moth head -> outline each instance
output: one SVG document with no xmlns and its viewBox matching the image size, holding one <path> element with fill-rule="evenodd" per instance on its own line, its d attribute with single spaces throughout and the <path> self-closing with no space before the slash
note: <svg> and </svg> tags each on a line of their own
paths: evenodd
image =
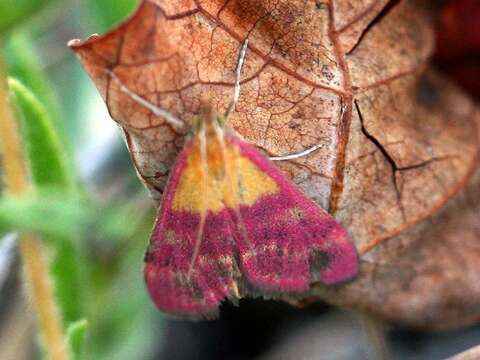
<svg viewBox="0 0 480 360">
<path fill-rule="evenodd" d="M 200 103 L 199 112 L 197 116 L 192 119 L 192 129 L 194 133 L 198 132 L 204 128 L 208 129 L 212 129 L 223 128 L 226 122 L 226 117 L 216 111 L 216 110 L 212 105 L 212 101 L 208 99 L 202 99 Z"/>
</svg>

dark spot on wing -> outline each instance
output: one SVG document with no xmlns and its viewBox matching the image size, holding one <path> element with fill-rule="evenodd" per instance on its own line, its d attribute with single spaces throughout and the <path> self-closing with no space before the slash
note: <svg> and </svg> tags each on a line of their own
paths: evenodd
<svg viewBox="0 0 480 360">
<path fill-rule="evenodd" d="M 309 262 L 310 268 L 310 272 L 313 279 L 317 279 L 320 273 L 321 272 L 329 266 L 330 262 L 330 257 L 328 253 L 324 251 L 317 250 L 313 250 L 310 255 Z"/>
<path fill-rule="evenodd" d="M 204 299 L 203 292 L 199 285 L 194 281 L 190 281 L 190 284 L 189 284 L 193 294 L 194 299 L 198 302 L 202 302 Z"/>
<path fill-rule="evenodd" d="M 145 254 L 144 258 L 144 262 L 147 263 L 153 262 L 154 258 L 153 254 L 149 251 L 148 250 Z"/>
</svg>

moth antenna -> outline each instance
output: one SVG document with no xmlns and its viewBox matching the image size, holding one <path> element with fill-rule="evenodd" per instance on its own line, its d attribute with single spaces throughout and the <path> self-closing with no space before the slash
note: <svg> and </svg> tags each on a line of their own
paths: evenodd
<svg viewBox="0 0 480 360">
<path fill-rule="evenodd" d="M 149 110 L 156 115 L 164 118 L 166 122 L 178 129 L 182 131 L 186 127 L 183 121 L 178 118 L 173 114 L 167 110 L 163 109 L 140 96 L 126 86 L 109 68 L 104 71 L 119 85 L 121 91 L 128 95 L 131 99 Z"/>
<path fill-rule="evenodd" d="M 245 60 L 249 40 L 246 38 L 243 43 L 240 49 L 237 65 L 235 71 L 235 77 L 234 90 L 232 99 L 227 108 L 224 115 L 226 120 L 230 114 L 234 111 L 240 95 L 240 85 L 241 73 Z"/>
<path fill-rule="evenodd" d="M 323 147 L 323 144 L 317 144 L 303 151 L 283 156 L 273 157 L 269 157 L 270 160 L 275 161 L 289 160 L 299 158 L 307 155 Z"/>
</svg>

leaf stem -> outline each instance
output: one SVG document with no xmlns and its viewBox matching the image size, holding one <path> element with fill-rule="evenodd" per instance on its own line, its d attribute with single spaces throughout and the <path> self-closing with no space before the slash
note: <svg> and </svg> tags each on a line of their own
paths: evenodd
<svg viewBox="0 0 480 360">
<path fill-rule="evenodd" d="M 54 297 L 54 292 L 48 277 L 48 268 L 40 239 L 33 234 L 23 234 L 20 238 L 19 248 L 25 272 L 38 318 L 38 326 L 45 342 L 45 348 L 51 360 L 65 360 L 69 359 L 61 321 Z M 14 113 L 9 101 L 6 78 L 0 60 L 0 144 L 2 148 L 4 181 L 7 189 L 11 193 L 19 195 L 30 191 L 30 186 L 24 160 L 17 124 Z"/>
<path fill-rule="evenodd" d="M 68 360 L 68 356 L 65 338 L 62 328 L 61 321 L 54 297 L 53 290 L 48 277 L 48 270 L 40 240 L 32 234 L 25 234 L 20 239 L 20 243 L 19 247 L 24 266 L 24 270 L 29 281 L 33 300 L 37 313 L 40 331 L 45 340 L 45 347 L 49 355 L 51 360 Z"/>
</svg>

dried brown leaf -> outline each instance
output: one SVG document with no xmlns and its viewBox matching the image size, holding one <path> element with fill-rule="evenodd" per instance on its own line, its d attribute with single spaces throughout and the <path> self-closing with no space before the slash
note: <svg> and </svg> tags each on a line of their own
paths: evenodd
<svg viewBox="0 0 480 360">
<path fill-rule="evenodd" d="M 375 305 L 381 308 L 377 313 L 409 323 L 409 313 L 389 313 L 387 302 L 382 306 L 376 297 L 381 295 L 373 278 L 380 265 L 402 259 L 410 272 L 417 263 L 410 253 L 378 250 L 402 244 L 407 248 L 417 244 L 416 231 L 466 184 L 476 164 L 478 148 L 478 135 L 474 106 L 468 98 L 439 77 L 426 71 L 433 47 L 433 37 L 430 14 L 418 1 L 378 1 L 356 0 L 345 1 L 265 0 L 144 0 L 133 17 L 116 29 L 103 36 L 70 43 L 105 99 L 112 116 L 123 128 L 135 166 L 155 199 L 159 200 L 171 165 L 183 143 L 184 136 L 122 92 L 105 70 L 112 71 L 131 90 L 188 122 L 198 111 L 200 99 L 208 95 L 219 110 L 225 109 L 231 95 L 238 49 L 248 35 L 249 49 L 242 77 L 242 92 L 237 110 L 230 118 L 232 128 L 270 155 L 276 156 L 299 152 L 320 143 L 321 148 L 307 156 L 278 164 L 304 192 L 333 213 L 350 231 L 365 262 L 361 278 L 341 290 L 343 302 L 371 310 Z M 370 295 L 353 300 L 357 293 L 363 291 Z M 405 310 L 414 305 L 406 298 Z"/>
<path fill-rule="evenodd" d="M 443 330 L 476 323 L 480 318 L 480 260 L 480 168 L 470 185 L 464 189 L 434 216 L 421 222 L 379 245 L 373 251 L 362 257 L 361 274 L 355 281 L 335 290 L 318 287 L 313 289 L 310 301 L 321 299 L 337 304 L 362 310 L 383 318 L 415 327 Z"/>
</svg>

